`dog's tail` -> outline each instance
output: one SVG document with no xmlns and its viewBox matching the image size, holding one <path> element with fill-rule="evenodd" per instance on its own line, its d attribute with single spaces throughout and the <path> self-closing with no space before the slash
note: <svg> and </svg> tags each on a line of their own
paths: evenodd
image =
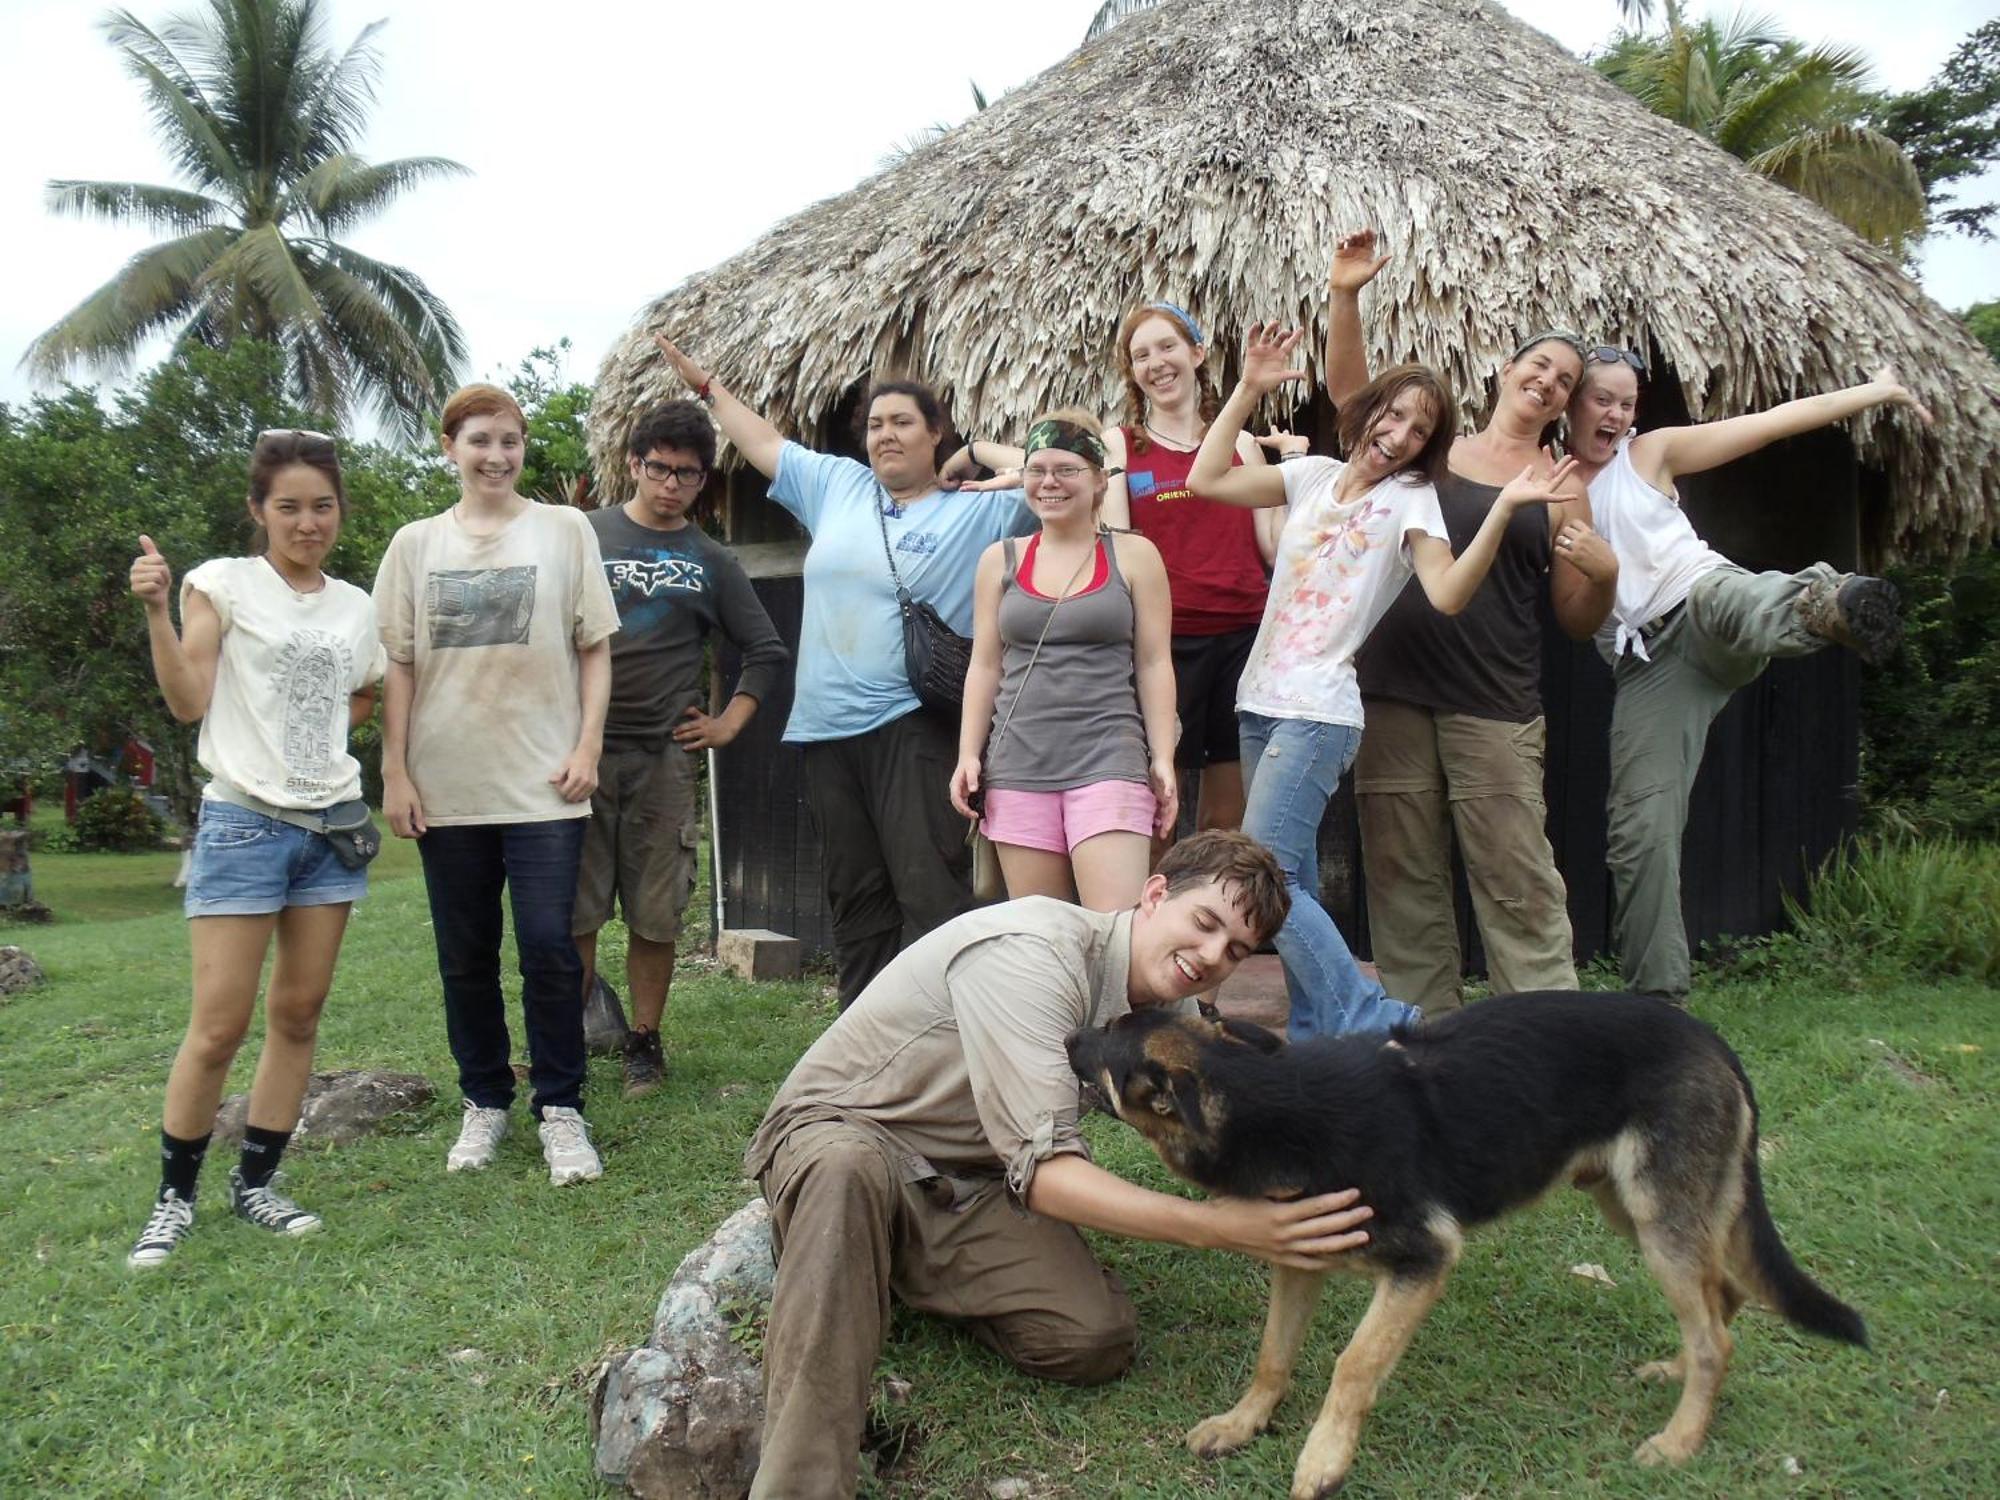
<svg viewBox="0 0 2000 1500">
<path fill-rule="evenodd" d="M 1867 1348 L 1867 1330 L 1861 1315 L 1818 1285 L 1796 1264 L 1783 1242 L 1764 1197 L 1754 1131 L 1744 1154 L 1744 1199 L 1740 1215 L 1749 1237 L 1749 1267 L 1765 1300 L 1787 1320 L 1804 1330 Z"/>
</svg>

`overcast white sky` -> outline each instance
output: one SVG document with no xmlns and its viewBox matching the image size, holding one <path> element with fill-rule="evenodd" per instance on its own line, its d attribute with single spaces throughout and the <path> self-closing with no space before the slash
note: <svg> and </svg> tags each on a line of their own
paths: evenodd
<svg viewBox="0 0 2000 1500">
<path fill-rule="evenodd" d="M 1054 63 L 1080 42 L 1097 0 L 856 0 L 566 0 L 329 0 L 330 38 L 341 47 L 383 15 L 381 103 L 361 150 L 372 159 L 435 153 L 465 162 L 477 175 L 421 191 L 351 238 L 359 250 L 416 269 L 455 311 L 471 342 L 473 374 L 503 373 L 535 345 L 572 338 L 571 375 L 586 380 L 643 303 L 746 245 L 779 218 L 867 176 L 887 148 L 932 121 L 956 122 L 971 110 L 968 76 L 993 97 Z M 140 100 L 97 24 L 111 6 L 88 0 L 0 0 L 0 100 L 5 100 L 7 150 L 0 154 L 0 226 L 7 298 L 0 310 L 0 400 L 19 401 L 31 389 L 18 364 L 27 344 L 153 238 L 147 231 L 50 217 L 41 206 L 47 179 L 171 181 Z M 1994 0 L 1757 0 L 1756 6 L 1801 39 L 1854 44 L 1876 59 L 1881 84 L 1903 90 L 1925 83 L 1962 37 L 1993 13 Z M 2000 296 L 2000 248 L 1955 238 L 1932 241 L 1920 272 L 1929 292 L 1950 308 Z M 1601 43 L 1615 26 L 1616 0 L 1504 0 L 1508 8 L 1579 54 Z M 147 21 L 195 7 L 187 0 L 126 0 Z"/>
</svg>

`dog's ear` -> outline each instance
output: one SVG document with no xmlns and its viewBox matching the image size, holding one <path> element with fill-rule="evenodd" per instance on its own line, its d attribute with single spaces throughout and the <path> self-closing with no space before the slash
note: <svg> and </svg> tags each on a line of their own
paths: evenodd
<svg viewBox="0 0 2000 1500">
<path fill-rule="evenodd" d="M 1220 1032 L 1225 1038 L 1251 1047 L 1263 1053 L 1274 1053 L 1284 1046 L 1284 1040 L 1269 1029 L 1252 1023 L 1234 1019 L 1226 1019 L 1220 1022 Z"/>
</svg>

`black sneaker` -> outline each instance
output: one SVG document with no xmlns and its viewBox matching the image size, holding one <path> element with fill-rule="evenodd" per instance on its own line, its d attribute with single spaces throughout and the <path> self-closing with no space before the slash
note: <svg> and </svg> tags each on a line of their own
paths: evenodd
<svg viewBox="0 0 2000 1500">
<path fill-rule="evenodd" d="M 283 1174 L 274 1174 L 271 1180 L 261 1187 L 249 1187 L 243 1182 L 240 1166 L 231 1168 L 229 1176 L 229 1200 L 233 1213 L 251 1223 L 284 1236 L 298 1236 L 317 1231 L 323 1224 L 319 1216 L 303 1209 L 276 1191 L 276 1183 Z"/>
<path fill-rule="evenodd" d="M 643 1097 L 658 1088 L 664 1079 L 665 1063 L 662 1040 L 657 1031 L 634 1029 L 628 1034 L 624 1051 L 624 1097 L 628 1099 Z"/>
<path fill-rule="evenodd" d="M 166 1189 L 159 1197 L 149 1218 L 127 1260 L 128 1268 L 148 1269 L 161 1265 L 191 1230 L 194 1208 L 193 1200 L 181 1197 L 174 1189 Z"/>
</svg>

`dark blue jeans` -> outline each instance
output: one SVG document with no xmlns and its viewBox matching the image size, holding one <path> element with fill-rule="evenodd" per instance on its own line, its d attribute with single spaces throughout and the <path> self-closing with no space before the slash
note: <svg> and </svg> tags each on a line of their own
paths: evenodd
<svg viewBox="0 0 2000 1500">
<path fill-rule="evenodd" d="M 478 1107 L 508 1108 L 516 1090 L 500 975 L 503 885 L 511 901 L 535 1114 L 549 1107 L 581 1108 L 586 1059 L 582 1015 L 582 966 L 570 931 L 585 818 L 565 818 L 538 822 L 432 828 L 419 839 L 443 988 L 448 1035 L 463 1095 Z"/>
</svg>

